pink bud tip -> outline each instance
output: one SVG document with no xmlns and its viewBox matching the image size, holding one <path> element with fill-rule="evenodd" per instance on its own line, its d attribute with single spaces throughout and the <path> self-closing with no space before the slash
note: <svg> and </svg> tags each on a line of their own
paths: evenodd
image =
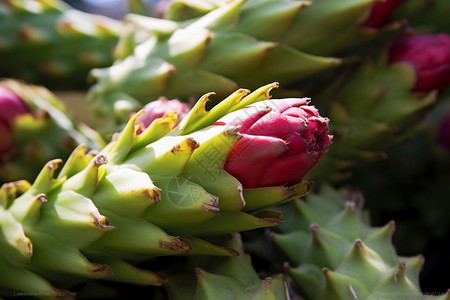
<svg viewBox="0 0 450 300">
<path fill-rule="evenodd" d="M 17 95 L 5 87 L 0 85 L 0 153 L 6 153 L 10 151 L 14 145 L 14 137 L 11 129 L 15 118 L 20 115 L 25 114 L 30 112 L 28 108 L 21 98 Z"/>
<path fill-rule="evenodd" d="M 239 180 L 244 188 L 250 188 L 285 185 L 290 186 L 300 182 L 315 166 L 327 151 L 332 138 L 328 133 L 328 119 L 320 117 L 317 110 L 313 107 L 307 105 L 307 99 L 286 99 L 266 101 L 267 106 L 263 107 L 258 103 L 229 114 L 215 124 L 223 124 L 240 127 L 239 133 L 243 136 L 234 146 L 228 156 L 224 166 L 225 170 Z"/>
<path fill-rule="evenodd" d="M 166 113 L 175 112 L 177 113 L 178 121 L 179 121 L 186 116 L 190 109 L 189 104 L 180 101 L 176 99 L 172 100 L 168 100 L 162 97 L 161 99 L 151 102 L 144 106 L 143 108 L 145 112 L 137 117 L 136 123 L 140 125 L 140 127 L 137 133 L 138 134 L 142 133 L 145 129 L 149 127 L 151 123 L 155 120 L 163 117 Z"/>
<path fill-rule="evenodd" d="M 410 64 L 415 70 L 417 75 L 417 79 L 412 91 L 421 91 L 426 92 L 434 90 L 441 92 L 450 84 L 450 35 L 446 34 L 435 34 L 413 35 L 410 31 L 400 36 L 393 41 L 389 49 L 389 63 L 395 63 L 400 62 Z"/>
<path fill-rule="evenodd" d="M 384 25 L 389 19 L 392 14 L 399 4 L 401 0 L 386 0 L 380 1 L 375 3 L 370 12 L 369 16 L 366 21 L 361 26 L 368 27 L 378 27 Z"/>
</svg>

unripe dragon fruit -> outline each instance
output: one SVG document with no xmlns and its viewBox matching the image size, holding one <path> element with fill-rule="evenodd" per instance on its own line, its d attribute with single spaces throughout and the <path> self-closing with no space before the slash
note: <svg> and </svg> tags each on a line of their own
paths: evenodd
<svg viewBox="0 0 450 300">
<path fill-rule="evenodd" d="M 329 89 L 320 96 L 316 96 L 316 104 L 321 111 L 326 113 L 332 121 L 331 131 L 334 136 L 334 144 L 326 158 L 311 174 L 312 178 L 331 178 L 330 174 L 334 172 L 334 180 L 340 180 L 346 176 L 356 162 L 372 161 L 385 157 L 385 151 L 409 137 L 405 132 L 409 127 L 425 119 L 427 113 L 437 101 L 439 94 L 449 85 L 450 59 L 449 34 L 436 34 L 434 35 L 416 35 L 412 37 L 401 35 L 390 44 L 378 58 L 369 57 L 355 70 L 346 77 L 337 79 L 338 85 L 331 84 Z"/>
<path fill-rule="evenodd" d="M 438 90 L 440 93 L 450 85 L 450 35 L 446 34 L 434 34 L 414 35 L 413 32 L 407 31 L 392 42 L 389 48 L 389 55 L 388 59 L 389 63 L 405 63 L 410 65 L 416 73 L 416 81 L 412 91 L 426 91 Z"/>
<path fill-rule="evenodd" d="M 2 293 L 16 291 L 44 293 L 48 295 L 57 295 L 59 289 L 67 289 L 79 282 L 91 279 L 103 279 L 142 285 L 163 285 L 166 281 L 160 274 L 134 267 L 137 263 L 160 256 L 202 254 L 225 256 L 235 255 L 236 251 L 219 244 L 215 245 L 201 238 L 206 235 L 218 235 L 277 225 L 283 221 L 282 215 L 268 207 L 305 195 L 312 184 L 306 181 L 286 185 L 246 188 L 234 177 L 224 170 L 225 159 L 241 137 L 238 126 L 225 126 L 222 121 L 247 106 L 265 112 L 276 107 L 289 106 L 293 99 L 270 99 L 269 91 L 278 86 L 275 82 L 252 92 L 242 89 L 238 90 L 209 111 L 204 110 L 210 94 L 204 95 L 174 129 L 176 114 L 168 114 L 156 120 L 141 134 L 137 134 L 136 120 L 143 111 L 134 114 L 121 133 L 117 134 L 109 144 L 98 153 L 86 153 L 85 145 L 79 145 L 57 175 L 56 170 L 61 160 L 51 160 L 43 169 L 32 185 L 25 181 L 20 181 L 4 184 L 0 191 L 1 235 L 0 284 L 3 288 Z M 309 141 L 314 143 L 315 125 L 310 127 Z M 302 117 L 305 126 L 309 123 Z"/>
<path fill-rule="evenodd" d="M 4 87 L 0 85 L 0 156 L 13 150 L 15 141 L 15 139 L 12 127 L 16 118 L 20 117 L 20 115 L 28 114 L 30 112 L 28 108 L 24 103 L 22 99 L 11 91 Z"/>
<path fill-rule="evenodd" d="M 169 100 L 165 98 L 161 98 L 147 104 L 143 107 L 144 113 L 140 114 L 136 120 L 136 122 L 140 127 L 137 132 L 138 135 L 143 132 L 147 128 L 151 125 L 151 123 L 157 119 L 163 118 L 165 114 L 170 113 L 176 113 L 177 121 L 174 125 L 174 128 L 178 123 L 178 122 L 186 116 L 190 109 L 189 104 L 182 102 L 176 99 Z"/>
<path fill-rule="evenodd" d="M 44 87 L 26 84 L 20 81 L 9 79 L 0 80 L 0 129 L 2 147 L 0 161 L 0 181 L 4 182 L 22 179 L 33 180 L 48 161 L 58 157 L 66 159 L 79 143 L 83 143 L 90 149 L 101 149 L 105 144 L 99 134 L 85 125 L 81 124 L 75 124 L 62 101 Z"/>
</svg>

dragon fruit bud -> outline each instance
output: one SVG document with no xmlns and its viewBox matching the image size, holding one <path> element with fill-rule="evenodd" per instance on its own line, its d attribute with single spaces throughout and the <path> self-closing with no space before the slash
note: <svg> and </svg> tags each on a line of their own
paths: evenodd
<svg viewBox="0 0 450 300">
<path fill-rule="evenodd" d="M 190 109 L 189 104 L 180 101 L 176 99 L 170 100 L 165 99 L 167 98 L 161 98 L 145 105 L 143 108 L 145 112 L 137 117 L 136 124 L 139 124 L 139 128 L 137 134 L 142 133 L 145 129 L 149 127 L 152 122 L 156 119 L 162 118 L 166 113 L 176 112 L 178 121 L 182 119 L 186 116 Z M 178 122 L 173 125 L 176 126 Z"/>
<path fill-rule="evenodd" d="M 0 153 L 5 153 L 9 152 L 14 145 L 14 138 L 13 134 L 11 130 L 12 124 L 15 118 L 19 115 L 29 113 L 29 110 L 21 98 L 13 92 L 2 86 L 0 86 Z"/>
<path fill-rule="evenodd" d="M 444 33 L 438 34 L 433 34 L 413 35 L 410 31 L 394 40 L 389 49 L 389 63 L 395 63 L 399 62 L 408 63 L 415 69 L 417 76 L 417 81 L 412 91 L 430 91 L 434 90 L 443 91 L 450 83 L 450 35 Z"/>
<path fill-rule="evenodd" d="M 400 3 L 400 0 L 386 0 L 380 1 L 375 3 L 371 10 L 368 19 L 361 26 L 368 27 L 376 27 L 384 25 L 387 22 L 391 15 Z"/>
<path fill-rule="evenodd" d="M 228 115 L 215 124 L 222 125 L 240 126 L 239 133 L 243 136 L 234 146 L 227 158 L 224 166 L 226 171 L 238 179 L 245 188 L 250 188 L 285 185 L 289 186 L 300 182 L 314 167 L 326 152 L 331 142 L 332 137 L 328 135 L 328 119 L 322 118 L 314 107 L 308 105 L 308 98 L 294 99 L 272 100 L 262 104 L 267 106 L 261 110 L 261 104 L 251 105 Z"/>
</svg>

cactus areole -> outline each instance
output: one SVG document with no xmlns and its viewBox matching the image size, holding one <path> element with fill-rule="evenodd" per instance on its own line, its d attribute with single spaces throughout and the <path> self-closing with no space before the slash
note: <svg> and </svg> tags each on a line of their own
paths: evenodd
<svg viewBox="0 0 450 300">
<path fill-rule="evenodd" d="M 317 110 L 313 107 L 307 105 L 309 100 L 305 98 L 292 98 L 252 105 L 230 114 L 219 120 L 216 124 L 240 126 L 239 132 L 244 136 L 235 145 L 228 156 L 224 166 L 226 171 L 233 175 L 243 184 L 244 188 L 251 188 L 269 186 L 292 185 L 301 181 L 314 167 L 327 151 L 332 138 L 328 133 L 328 119 L 320 117 Z M 260 107 L 266 105 L 265 109 Z"/>
</svg>

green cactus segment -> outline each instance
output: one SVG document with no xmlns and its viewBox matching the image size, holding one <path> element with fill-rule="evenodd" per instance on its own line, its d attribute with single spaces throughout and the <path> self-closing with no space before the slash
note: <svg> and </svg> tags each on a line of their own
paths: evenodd
<svg viewBox="0 0 450 300">
<path fill-rule="evenodd" d="M 418 256 L 409 258 L 397 256 L 391 240 L 395 225 L 392 221 L 382 228 L 371 227 L 362 208 L 363 200 L 360 194 L 354 193 L 346 197 L 329 186 L 324 185 L 319 194 L 310 194 L 304 201 L 298 200 L 279 207 L 285 216 L 286 222 L 278 226 L 279 231 L 270 235 L 271 239 L 276 246 L 287 258 L 285 269 L 295 286 L 312 299 L 397 299 L 398 295 L 427 298 L 420 291 L 418 279 L 420 270 L 423 263 L 423 256 Z"/>
<path fill-rule="evenodd" d="M 120 22 L 106 17 L 88 14 L 71 8 L 63 2 L 58 0 L 42 1 L 34 0 L 30 1 L 0 1 L 0 58 L 2 62 L 0 73 L 1 77 L 10 77 L 21 78 L 31 82 L 44 84 L 50 87 L 66 88 L 85 87 L 87 75 L 91 68 L 109 66 L 113 61 L 113 50 L 123 29 Z"/>
<path fill-rule="evenodd" d="M 194 1 L 176 0 L 171 2 L 167 10 L 164 15 L 164 18 L 167 19 L 178 21 L 193 19 L 204 15 L 221 6 L 228 2 L 225 0 L 216 0 Z"/>
<path fill-rule="evenodd" d="M 412 27 L 417 34 L 424 33 L 430 33 L 449 32 L 450 21 L 447 17 L 450 13 L 450 8 L 447 1 L 443 0 L 432 0 L 428 1 L 412 0 L 401 4 L 397 11 L 397 15 L 401 15 L 407 19 L 410 27 Z"/>
<path fill-rule="evenodd" d="M 23 99 L 26 105 L 30 109 L 31 113 L 21 115 L 16 118 L 13 125 L 13 131 L 16 145 L 13 153 L 6 157 L 0 164 L 0 179 L 3 181 L 12 181 L 22 179 L 31 180 L 35 178 L 44 164 L 51 159 L 59 157 L 66 160 L 78 144 L 83 144 L 90 149 L 101 149 L 105 144 L 99 134 L 82 124 L 75 124 L 62 101 L 49 91 L 43 87 L 39 86 L 30 85 L 11 79 L 3 79 L 0 84 L 13 92 Z"/>
<path fill-rule="evenodd" d="M 378 0 L 347 0 L 338 2 L 329 0 L 311 1 L 286 0 L 282 1 L 264 0 L 247 0 L 242 4 L 242 19 L 237 26 L 240 31 L 263 40 L 280 42 L 301 51 L 316 55 L 329 55 L 375 38 L 388 31 L 395 30 L 403 26 L 402 21 L 395 21 L 378 28 L 365 28 L 361 26 L 368 17 L 371 9 Z M 165 17 L 177 21 L 188 20 L 187 16 L 200 16 L 201 11 L 205 14 L 214 10 L 225 4 L 207 0 L 193 2 L 189 0 L 184 1 L 179 0 L 171 2 Z M 237 3 L 242 1 L 234 1 Z"/>
<path fill-rule="evenodd" d="M 122 132 L 115 135 L 110 143 L 96 154 L 89 152 L 85 145 L 78 146 L 58 173 L 57 170 L 62 161 L 57 158 L 47 163 L 32 185 L 25 181 L 4 184 L 0 191 L 0 245 L 3 251 L 0 257 L 0 273 L 11 272 L 31 279 L 20 288 L 6 280 L 0 282 L 0 286 L 9 291 L 42 291 L 54 293 L 55 289 L 69 289 L 76 284 L 91 279 L 102 279 L 144 285 L 162 285 L 167 281 L 163 275 L 134 267 L 138 263 L 161 256 L 199 255 L 228 256 L 238 255 L 233 247 L 218 245 L 203 239 L 205 235 L 216 235 L 278 225 L 284 220 L 280 212 L 264 208 L 306 194 L 310 184 L 306 182 L 292 188 L 280 187 L 268 188 L 263 201 L 258 205 L 257 199 L 262 191 L 246 191 L 236 179 L 223 170 L 223 164 L 232 147 L 240 137 L 237 128 L 214 123 L 223 116 L 251 103 L 273 105 L 269 92 L 277 83 L 264 86 L 253 93 L 238 91 L 209 111 L 205 110 L 206 96 L 173 131 L 174 114 L 168 114 L 138 136 L 136 120 L 142 111 L 132 116 Z M 273 295 L 278 280 L 259 282 L 251 291 L 256 295 Z M 209 286 L 209 277 L 202 273 L 203 287 Z M 251 206 L 245 209 L 247 195 Z"/>
<path fill-rule="evenodd" d="M 367 58 L 358 69 L 351 73 L 346 77 L 337 79 L 339 83 L 339 88 L 331 87 L 316 98 L 317 107 L 328 115 L 333 122 L 330 123 L 330 130 L 333 135 L 333 145 L 325 158 L 310 175 L 312 179 L 329 178 L 329 174 L 333 173 L 336 180 L 341 180 L 347 176 L 345 172 L 350 172 L 353 165 L 358 162 L 365 162 L 377 160 L 385 156 L 384 152 L 405 140 L 408 134 L 404 132 L 411 126 L 424 119 L 437 100 L 437 91 L 411 93 L 416 79 L 415 71 L 410 65 L 402 63 L 388 64 L 384 53 L 377 58 Z"/>
<path fill-rule="evenodd" d="M 321 57 L 302 52 L 285 44 L 280 44 L 276 37 L 272 37 L 272 31 L 284 29 L 276 25 L 292 18 L 293 11 L 291 5 L 277 5 L 275 1 L 267 7 L 265 1 L 261 4 L 245 6 L 246 1 L 232 1 L 192 22 L 178 24 L 178 28 L 169 36 L 155 34 L 136 46 L 133 53 L 116 62 L 111 68 L 94 69 L 90 75 L 98 82 L 91 88 L 89 97 L 103 114 L 112 114 L 119 118 L 123 114 L 110 105 L 126 102 L 124 106 L 136 109 L 136 103 L 146 103 L 162 96 L 187 100 L 191 96 L 198 96 L 214 90 L 220 97 L 230 94 L 240 85 L 253 89 L 265 83 L 277 80 L 284 84 L 337 66 L 341 60 L 328 57 Z M 248 23 L 259 24 L 272 28 L 269 33 L 258 28 L 250 29 Z M 145 17 L 140 16 L 135 28 L 152 27 L 143 25 Z M 148 24 L 154 23 L 161 24 L 161 20 L 146 19 Z M 263 19 L 259 19 L 261 10 L 265 13 Z M 177 23 L 167 23 L 170 28 Z M 126 35 L 125 39 L 130 40 L 130 36 Z M 130 23 L 134 18 L 129 18 Z"/>
<path fill-rule="evenodd" d="M 244 252 L 242 241 L 239 234 L 233 234 L 228 242 L 228 246 L 238 251 L 239 256 L 208 260 L 192 259 L 184 265 L 194 266 L 191 269 L 187 268 L 181 271 L 175 268 L 168 277 L 169 281 L 165 288 L 170 299 L 218 299 L 223 298 L 223 295 L 237 299 L 290 299 L 288 295 L 285 279 L 280 275 L 269 277 L 263 280 L 259 277 L 252 265 L 250 256 Z"/>
</svg>

